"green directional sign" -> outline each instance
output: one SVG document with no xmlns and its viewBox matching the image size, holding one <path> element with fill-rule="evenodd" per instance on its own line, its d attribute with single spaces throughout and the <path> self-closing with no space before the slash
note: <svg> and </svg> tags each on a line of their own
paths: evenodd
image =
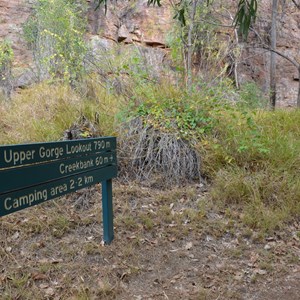
<svg viewBox="0 0 300 300">
<path fill-rule="evenodd" d="M 33 164 L 33 165 L 15 168 L 11 168 L 0 171 L 1 185 L 0 190 L 0 194 L 18 189 L 26 188 L 27 187 L 72 175 L 86 171 L 109 165 L 116 165 L 116 155 L 115 151 L 101 153 L 92 155 L 60 160 L 51 161 L 43 164 Z"/>
<path fill-rule="evenodd" d="M 101 182 L 110 178 L 116 177 L 117 173 L 117 166 L 107 166 L 102 168 L 67 177 L 47 183 L 42 184 L 32 187 L 0 195 L 0 216 L 2 216 L 24 209 L 67 194 Z"/>
<path fill-rule="evenodd" d="M 112 198 L 112 178 L 117 177 L 116 137 L 102 137 L 90 139 L 44 143 L 17 145 L 0 146 L 0 216 L 4 216 L 9 214 L 44 202 L 67 194 L 100 182 L 102 183 L 102 197 L 104 241 L 109 244 L 113 239 L 113 221 Z"/>
<path fill-rule="evenodd" d="M 52 160 L 62 159 L 93 154 L 116 149 L 116 139 L 113 137 L 105 137 L 103 138 L 96 138 L 79 140 L 42 143 L 0 146 L 0 168 L 16 167 L 41 162 L 46 162 Z"/>
</svg>

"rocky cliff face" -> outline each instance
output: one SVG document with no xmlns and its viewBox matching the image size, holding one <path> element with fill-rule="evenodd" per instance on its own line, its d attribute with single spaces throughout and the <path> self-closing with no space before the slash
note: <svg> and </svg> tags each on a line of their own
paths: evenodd
<svg viewBox="0 0 300 300">
<path fill-rule="evenodd" d="M 114 5 L 111 5 L 105 16 L 104 9 L 94 10 L 94 1 L 88 0 L 89 8 L 88 12 L 89 28 L 88 36 L 94 48 L 100 48 L 108 49 L 121 42 L 126 48 L 133 44 L 142 51 L 147 62 L 158 69 L 166 60 L 168 51 L 165 44 L 166 34 L 172 23 L 172 11 L 165 0 L 164 7 L 147 7 L 147 0 L 125 1 L 112 1 Z M 15 86 L 27 85 L 33 77 L 27 68 L 31 65 L 32 60 L 31 53 L 27 50 L 26 45 L 22 37 L 22 25 L 30 15 L 34 0 L 0 0 L 0 40 L 7 39 L 11 41 L 15 55 L 14 72 L 16 78 Z M 278 50 L 284 54 L 300 60 L 300 11 L 296 9 L 293 3 L 288 2 L 285 8 L 285 13 L 279 16 L 278 29 Z M 266 50 L 246 48 L 243 53 L 239 63 L 240 81 L 254 80 L 268 93 L 269 61 L 269 54 Z M 295 106 L 299 78 L 296 68 L 284 58 L 278 58 L 277 74 L 278 100 L 279 105 L 290 106 Z M 263 8 L 257 27 L 258 33 L 266 39 L 271 25 L 268 21 L 270 13 L 270 0 L 265 0 L 260 2 Z M 257 37 L 253 37 L 253 42 L 257 41 Z"/>
<path fill-rule="evenodd" d="M 0 0 L 0 40 L 6 39 L 11 41 L 16 59 L 15 64 L 20 66 L 21 65 L 27 65 L 31 58 L 31 54 L 27 49 L 25 42 L 22 37 L 22 25 L 27 19 L 31 12 L 32 1 L 17 0 Z"/>
<path fill-rule="evenodd" d="M 269 45 L 269 39 L 271 27 L 271 1 L 265 1 L 260 2 L 260 13 L 255 26 L 256 33 L 251 33 L 249 39 L 249 44 L 245 46 L 240 66 L 240 71 L 244 79 L 254 81 L 260 85 L 265 93 L 268 93 L 269 85 L 270 52 L 258 47 L 262 43 Z M 283 55 L 300 63 L 300 11 L 292 1 L 286 1 L 284 7 L 279 7 L 280 11 L 277 20 L 277 51 Z M 276 66 L 277 90 L 277 103 L 281 106 L 295 106 L 296 102 L 299 82 L 299 74 L 297 68 L 290 62 L 286 58 L 276 55 L 277 67 Z"/>
</svg>

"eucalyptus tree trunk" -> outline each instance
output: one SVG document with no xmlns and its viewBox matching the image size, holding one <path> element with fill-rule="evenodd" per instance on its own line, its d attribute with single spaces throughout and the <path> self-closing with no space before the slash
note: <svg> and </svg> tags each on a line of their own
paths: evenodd
<svg viewBox="0 0 300 300">
<path fill-rule="evenodd" d="M 271 31 L 271 37 L 270 41 L 271 45 L 271 50 L 273 50 L 270 54 L 270 103 L 272 108 L 274 109 L 276 105 L 276 53 L 273 51 L 276 51 L 277 31 L 276 27 L 277 12 L 278 4 L 278 0 L 273 0 L 272 3 L 272 10 Z"/>
<path fill-rule="evenodd" d="M 193 46 L 194 48 L 193 41 L 193 35 L 195 19 L 196 15 L 197 5 L 199 0 L 193 0 L 191 9 L 190 14 L 190 20 L 188 28 L 187 46 L 187 53 L 186 72 L 186 77 L 187 75 L 186 82 L 186 86 L 188 90 L 190 90 L 192 83 L 192 66 Z"/>
<path fill-rule="evenodd" d="M 298 68 L 298 73 L 299 81 L 298 88 L 297 103 L 297 108 L 299 108 L 300 110 L 300 64 Z"/>
</svg>

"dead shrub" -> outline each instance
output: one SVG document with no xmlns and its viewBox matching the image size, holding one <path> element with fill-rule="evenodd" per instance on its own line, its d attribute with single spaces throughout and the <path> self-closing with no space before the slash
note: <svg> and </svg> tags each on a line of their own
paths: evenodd
<svg viewBox="0 0 300 300">
<path fill-rule="evenodd" d="M 122 126 L 119 136 L 119 151 L 118 155 L 121 168 L 120 174 L 123 178 L 127 177 L 141 181 L 152 179 L 159 177 L 162 185 L 183 184 L 193 180 L 200 179 L 200 158 L 197 152 L 192 148 L 191 144 L 180 138 L 174 133 L 167 133 L 155 128 L 144 119 L 138 117 Z"/>
</svg>

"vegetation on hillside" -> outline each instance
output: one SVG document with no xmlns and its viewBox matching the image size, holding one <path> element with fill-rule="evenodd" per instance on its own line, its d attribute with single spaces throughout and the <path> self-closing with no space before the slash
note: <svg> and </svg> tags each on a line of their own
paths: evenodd
<svg viewBox="0 0 300 300">
<path fill-rule="evenodd" d="M 38 84 L 15 94 L 11 102 L 1 102 L 0 139 L 2 144 L 12 143 L 55 140 L 61 139 L 65 131 L 82 116 L 91 121 L 101 135 L 118 135 L 120 149 L 119 153 L 122 176 L 164 184 L 185 184 L 192 181 L 209 183 L 211 192 L 209 198 L 225 207 L 234 205 L 243 211 L 242 218 L 245 223 L 254 228 L 260 228 L 265 231 L 272 230 L 298 216 L 300 212 L 299 152 L 300 146 L 300 110 L 286 110 L 268 111 L 264 97 L 253 83 L 246 84 L 239 91 L 222 70 L 221 64 L 215 63 L 222 55 L 222 42 L 217 42 L 213 27 L 201 27 L 209 38 L 201 44 L 193 45 L 208 55 L 210 43 L 214 42 L 214 55 L 208 56 L 214 69 L 208 79 L 194 78 L 187 88 L 182 79 L 180 67 L 166 80 L 154 75 L 140 53 L 132 51 L 130 55 L 120 57 L 117 53 L 108 53 L 100 61 L 95 55 L 94 68 L 84 69 L 88 48 L 83 41 L 85 22 L 82 5 L 75 6 L 73 1 L 45 1 L 39 0 L 34 14 L 25 27 L 26 36 L 37 58 L 36 63 L 54 80 Z M 182 42 L 173 36 L 170 44 L 175 65 L 184 64 L 184 59 L 180 57 Z"/>
<path fill-rule="evenodd" d="M 81 77 L 84 72 L 84 60 L 87 50 L 86 44 L 84 40 L 84 35 L 86 28 L 86 19 L 84 15 L 86 11 L 86 1 L 62 0 L 56 0 L 52 1 L 44 0 L 38 0 L 35 4 L 33 14 L 28 19 L 24 26 L 24 36 L 29 46 L 33 53 L 35 64 L 38 71 L 38 76 L 39 80 L 52 79 L 73 83 Z"/>
<path fill-rule="evenodd" d="M 195 34 L 192 47 L 186 47 L 189 29 L 175 24 L 168 36 L 171 63 L 158 74 L 147 62 L 141 47 L 134 45 L 123 49 L 122 44 L 110 50 L 104 49 L 92 51 L 84 40 L 85 22 L 83 0 L 38 0 L 33 15 L 25 26 L 25 34 L 34 55 L 40 82 L 14 92 L 10 100 L 0 98 L 0 144 L 10 144 L 60 140 L 75 127 L 77 136 L 84 138 L 92 136 L 117 136 L 119 177 L 114 183 L 114 223 L 115 239 L 109 247 L 102 244 L 101 193 L 97 185 L 1 218 L 0 227 L 0 258 L 2 265 L 0 276 L 1 299 L 177 299 L 247 299 L 251 296 L 260 299 L 273 299 L 281 293 L 290 299 L 299 296 L 300 188 L 300 109 L 270 110 L 267 99 L 253 82 L 246 83 L 239 88 L 228 74 L 227 55 L 238 57 L 239 49 L 219 39 L 211 16 L 206 10 L 196 12 L 211 23 L 195 25 L 190 33 Z M 0 43 L 0 86 L 11 74 L 13 55 L 10 43 Z M 185 64 L 190 54 L 201 61 L 198 68 L 189 69 Z"/>
<path fill-rule="evenodd" d="M 66 130 L 83 115 L 93 122 L 101 135 L 118 135 L 120 146 L 120 156 L 121 172 L 125 177 L 128 173 L 138 175 L 138 179 L 168 178 L 165 182 L 181 184 L 193 180 L 208 182 L 211 186 L 210 198 L 225 207 L 238 206 L 243 210 L 243 221 L 251 227 L 270 231 L 298 216 L 300 212 L 300 180 L 299 176 L 300 166 L 299 156 L 300 142 L 299 110 L 278 110 L 274 112 L 265 110 L 253 110 L 230 100 L 224 100 L 223 87 L 216 86 L 212 89 L 198 91 L 189 95 L 184 90 L 164 84 L 162 89 L 162 84 L 145 85 L 143 90 L 133 91 L 139 100 L 138 106 L 131 103 L 124 111 L 124 105 L 118 96 L 98 86 L 94 94 L 98 96 L 92 99 L 73 90 L 69 86 L 43 84 L 32 87 L 15 96 L 11 103 L 1 102 L 1 133 L 0 138 L 2 144 L 34 141 L 57 140 L 61 138 Z"/>
<path fill-rule="evenodd" d="M 9 99 L 13 87 L 12 84 L 12 64 L 14 56 L 14 54 L 11 45 L 8 41 L 4 40 L 5 41 L 0 41 L 0 87 L 3 92 L 3 96 L 2 94 L 0 89 L 0 100 L 2 97 L 5 99 Z"/>
</svg>

